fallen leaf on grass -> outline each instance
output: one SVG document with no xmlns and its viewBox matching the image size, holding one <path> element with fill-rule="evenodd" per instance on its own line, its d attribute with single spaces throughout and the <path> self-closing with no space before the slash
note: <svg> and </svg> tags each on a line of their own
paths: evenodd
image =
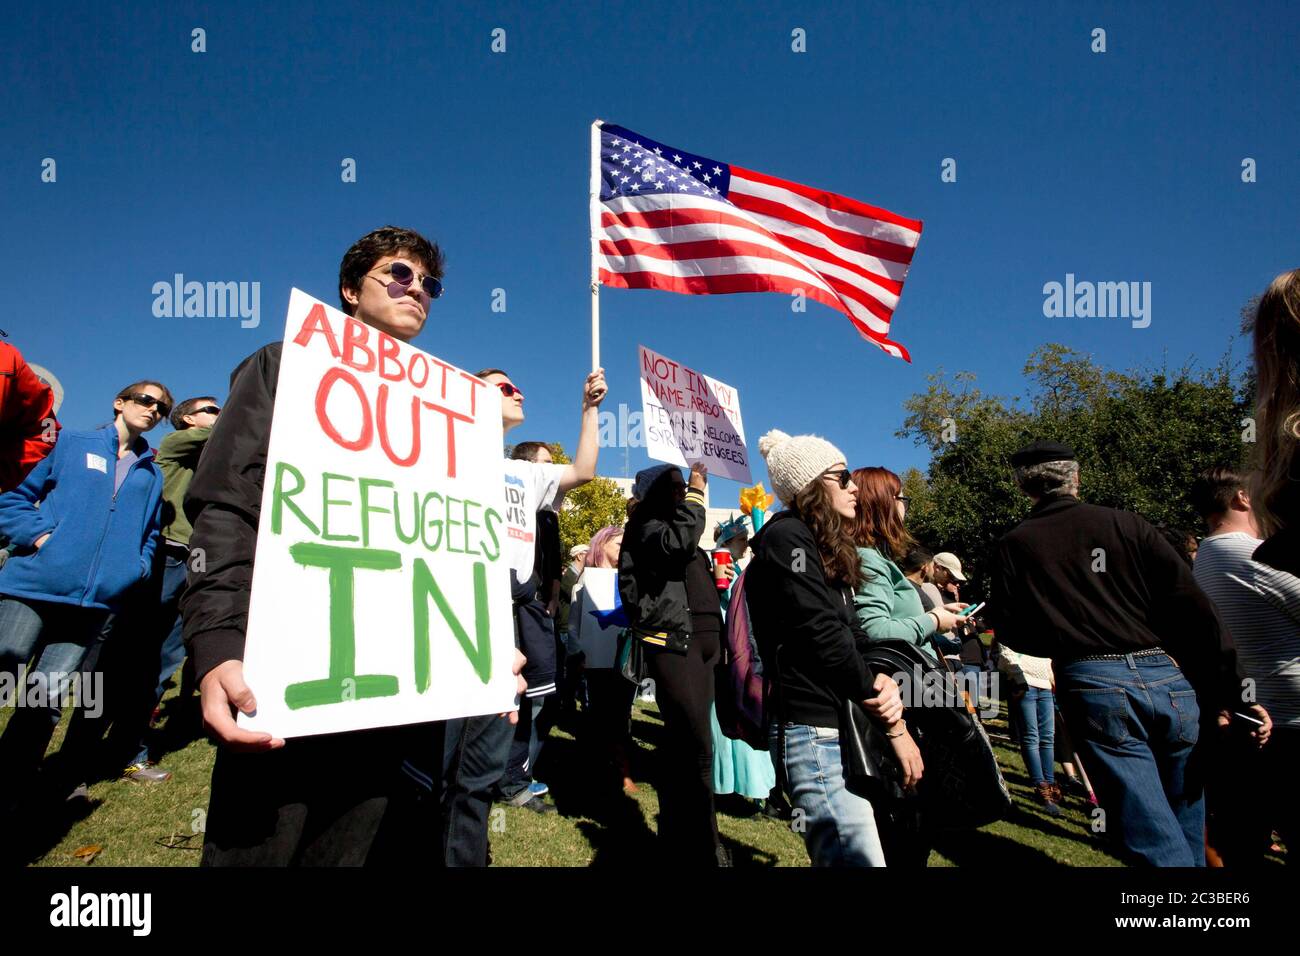
<svg viewBox="0 0 1300 956">
<path fill-rule="evenodd" d="M 90 864 L 103 850 L 103 845 L 94 844 L 81 847 L 73 852 L 72 857 L 80 859 L 85 863 Z"/>
</svg>

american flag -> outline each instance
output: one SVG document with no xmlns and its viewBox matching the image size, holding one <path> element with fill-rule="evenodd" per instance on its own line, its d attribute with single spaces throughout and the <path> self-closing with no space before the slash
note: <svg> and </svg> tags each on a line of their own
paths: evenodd
<svg viewBox="0 0 1300 956">
<path fill-rule="evenodd" d="M 922 223 L 852 199 L 676 149 L 616 125 L 604 123 L 599 128 L 599 196 L 591 215 L 600 284 L 624 288 L 651 288 L 689 294 L 708 294 L 768 291 L 803 295 L 843 312 L 863 337 L 890 354 L 911 361 L 906 348 L 889 338 L 891 318 L 923 227 Z"/>
</svg>

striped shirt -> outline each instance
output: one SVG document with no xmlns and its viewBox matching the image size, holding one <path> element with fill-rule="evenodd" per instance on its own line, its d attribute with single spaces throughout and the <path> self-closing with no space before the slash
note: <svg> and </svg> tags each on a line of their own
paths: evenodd
<svg viewBox="0 0 1300 956">
<path fill-rule="evenodd" d="M 1192 571 L 1196 582 L 1217 607 L 1233 637 L 1242 671 L 1255 685 L 1255 702 L 1265 707 L 1276 726 L 1300 728 L 1300 579 L 1251 559 L 1262 540 L 1240 531 L 1209 536 L 1201 542 Z"/>
</svg>

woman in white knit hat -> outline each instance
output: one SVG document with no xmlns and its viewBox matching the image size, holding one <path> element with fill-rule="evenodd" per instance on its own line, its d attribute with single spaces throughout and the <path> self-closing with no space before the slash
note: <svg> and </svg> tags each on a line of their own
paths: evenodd
<svg viewBox="0 0 1300 956">
<path fill-rule="evenodd" d="M 919 780 L 923 769 L 920 755 L 902 720 L 902 704 L 897 685 L 885 675 L 873 677 L 857 648 L 866 638 L 854 613 L 853 595 L 861 579 L 861 566 L 852 533 L 857 491 L 846 468 L 845 456 L 831 443 L 814 435 L 792 436 L 773 430 L 758 441 L 774 489 L 785 508 L 768 522 L 752 542 L 754 555 L 748 570 L 747 599 L 759 653 L 772 680 L 768 708 L 773 717 L 770 742 L 793 806 L 801 813 L 807 850 L 814 866 L 882 866 L 885 859 L 871 803 L 845 788 L 839 736 L 839 714 L 844 700 L 856 700 L 882 725 L 910 788 Z"/>
</svg>

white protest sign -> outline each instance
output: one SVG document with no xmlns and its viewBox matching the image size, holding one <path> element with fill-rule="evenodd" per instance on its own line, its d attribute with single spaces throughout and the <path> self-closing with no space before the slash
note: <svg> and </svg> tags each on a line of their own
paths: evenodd
<svg viewBox="0 0 1300 956">
<path fill-rule="evenodd" d="M 738 396 L 734 388 L 671 360 L 643 346 L 639 346 L 639 360 L 647 452 L 650 458 L 682 466 L 701 462 L 707 466 L 709 474 L 749 484 L 751 477 Z"/>
<path fill-rule="evenodd" d="M 596 616 L 598 612 L 613 612 L 618 604 L 617 569 L 589 567 L 584 569 L 575 589 L 569 614 L 570 632 L 585 658 L 584 667 L 591 670 L 615 667 L 618 636 L 627 625 L 619 624 L 604 627 Z"/>
<path fill-rule="evenodd" d="M 508 568 L 502 554 L 505 541 L 501 415 L 497 391 L 478 379 L 293 289 L 290 300 L 267 458 L 248 624 L 243 675 L 259 701 L 256 715 L 238 718 L 242 727 L 288 737 L 504 712 L 515 708 L 513 620 Z"/>
</svg>

